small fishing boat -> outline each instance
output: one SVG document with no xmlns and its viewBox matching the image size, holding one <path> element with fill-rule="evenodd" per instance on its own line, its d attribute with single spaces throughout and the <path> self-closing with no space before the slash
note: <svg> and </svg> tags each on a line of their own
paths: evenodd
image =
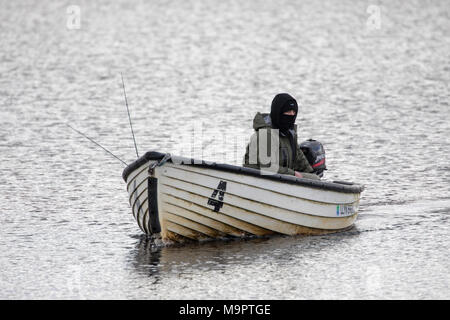
<svg viewBox="0 0 450 320">
<path fill-rule="evenodd" d="M 167 154 L 151 151 L 142 156 L 125 168 L 122 176 L 126 183 L 132 213 L 142 231 L 149 235 L 160 236 L 163 241 L 183 242 L 187 239 L 199 241 L 234 237 L 263 236 L 275 234 L 295 235 L 300 234 L 320 234 L 336 232 L 351 228 L 357 216 L 360 196 L 364 186 L 349 182 L 312 180 L 279 174 L 262 175 L 260 171 L 255 169 L 173 156 Z"/>
<path fill-rule="evenodd" d="M 127 166 L 122 175 L 126 183 L 132 213 L 142 231 L 147 234 L 166 241 L 183 242 L 188 239 L 197 241 L 235 237 L 263 236 L 277 234 L 293 235 L 302 234 L 320 234 L 336 232 L 351 228 L 357 217 L 360 195 L 365 187 L 351 182 L 315 180 L 280 174 L 266 174 L 259 170 L 250 168 L 180 157 L 153 151 L 148 152 L 143 156 L 139 157 L 125 90 L 125 84 L 121 75 L 125 101 L 137 158 L 132 164 L 128 164 L 96 141 L 66 122 L 67 126 L 90 141 Z M 322 176 L 325 166 L 325 152 L 320 142 L 310 139 L 298 145 L 318 176 Z"/>
</svg>

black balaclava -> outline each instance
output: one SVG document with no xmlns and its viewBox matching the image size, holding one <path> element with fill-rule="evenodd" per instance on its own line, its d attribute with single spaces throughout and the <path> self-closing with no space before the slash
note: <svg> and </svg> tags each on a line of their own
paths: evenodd
<svg viewBox="0 0 450 320">
<path fill-rule="evenodd" d="M 272 102 L 270 114 L 273 126 L 278 129 L 282 132 L 286 133 L 288 130 L 293 128 L 297 116 L 298 110 L 298 106 L 296 100 L 290 95 L 286 93 L 276 94 Z M 284 115 L 283 113 L 290 110 L 295 110 L 295 115 Z"/>
</svg>

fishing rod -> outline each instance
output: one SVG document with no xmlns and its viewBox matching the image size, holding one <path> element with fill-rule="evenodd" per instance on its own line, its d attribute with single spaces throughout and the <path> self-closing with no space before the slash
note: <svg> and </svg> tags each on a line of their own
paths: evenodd
<svg viewBox="0 0 450 320">
<path fill-rule="evenodd" d="M 86 138 L 95 144 L 100 147 L 108 153 L 120 161 L 127 166 L 129 165 L 117 156 L 115 155 L 104 147 L 95 141 L 91 138 L 86 135 L 78 130 L 74 128 L 67 123 L 65 123 L 67 126 L 73 130 Z"/>
<path fill-rule="evenodd" d="M 122 81 L 124 96 L 127 110 L 130 126 L 131 130 L 133 139 L 136 152 L 137 158 L 139 158 L 137 146 L 133 129 L 132 124 L 131 118 L 128 105 L 127 99 L 124 82 L 122 73 L 121 72 L 121 77 Z"/>
</svg>

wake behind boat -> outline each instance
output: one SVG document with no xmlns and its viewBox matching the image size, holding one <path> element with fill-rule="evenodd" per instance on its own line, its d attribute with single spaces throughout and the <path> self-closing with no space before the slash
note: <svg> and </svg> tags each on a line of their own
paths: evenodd
<svg viewBox="0 0 450 320">
<path fill-rule="evenodd" d="M 256 169 L 225 164 L 211 163 L 152 151 L 139 158 L 124 169 L 123 178 L 126 183 L 133 215 L 142 231 L 147 234 L 159 236 L 164 240 L 174 241 L 224 239 L 234 237 L 262 236 L 276 234 L 294 235 L 301 234 L 320 234 L 336 232 L 351 228 L 357 217 L 360 195 L 364 188 L 362 185 L 346 182 L 311 180 L 282 174 L 264 175 Z"/>
</svg>

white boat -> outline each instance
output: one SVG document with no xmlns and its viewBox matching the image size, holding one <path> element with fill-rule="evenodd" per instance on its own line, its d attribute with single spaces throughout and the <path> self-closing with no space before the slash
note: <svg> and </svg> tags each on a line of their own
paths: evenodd
<svg viewBox="0 0 450 320">
<path fill-rule="evenodd" d="M 362 185 L 346 182 L 313 180 L 278 174 L 262 176 L 260 170 L 224 164 L 212 163 L 173 156 L 157 152 L 148 152 L 124 169 L 123 176 L 126 183 L 133 215 L 142 231 L 146 234 L 160 236 L 163 241 L 167 240 L 182 242 L 186 240 L 205 240 L 235 237 L 262 236 L 276 234 L 294 235 L 301 234 L 322 234 L 345 230 L 352 227 L 357 217 L 360 195 L 364 188 Z"/>
</svg>

